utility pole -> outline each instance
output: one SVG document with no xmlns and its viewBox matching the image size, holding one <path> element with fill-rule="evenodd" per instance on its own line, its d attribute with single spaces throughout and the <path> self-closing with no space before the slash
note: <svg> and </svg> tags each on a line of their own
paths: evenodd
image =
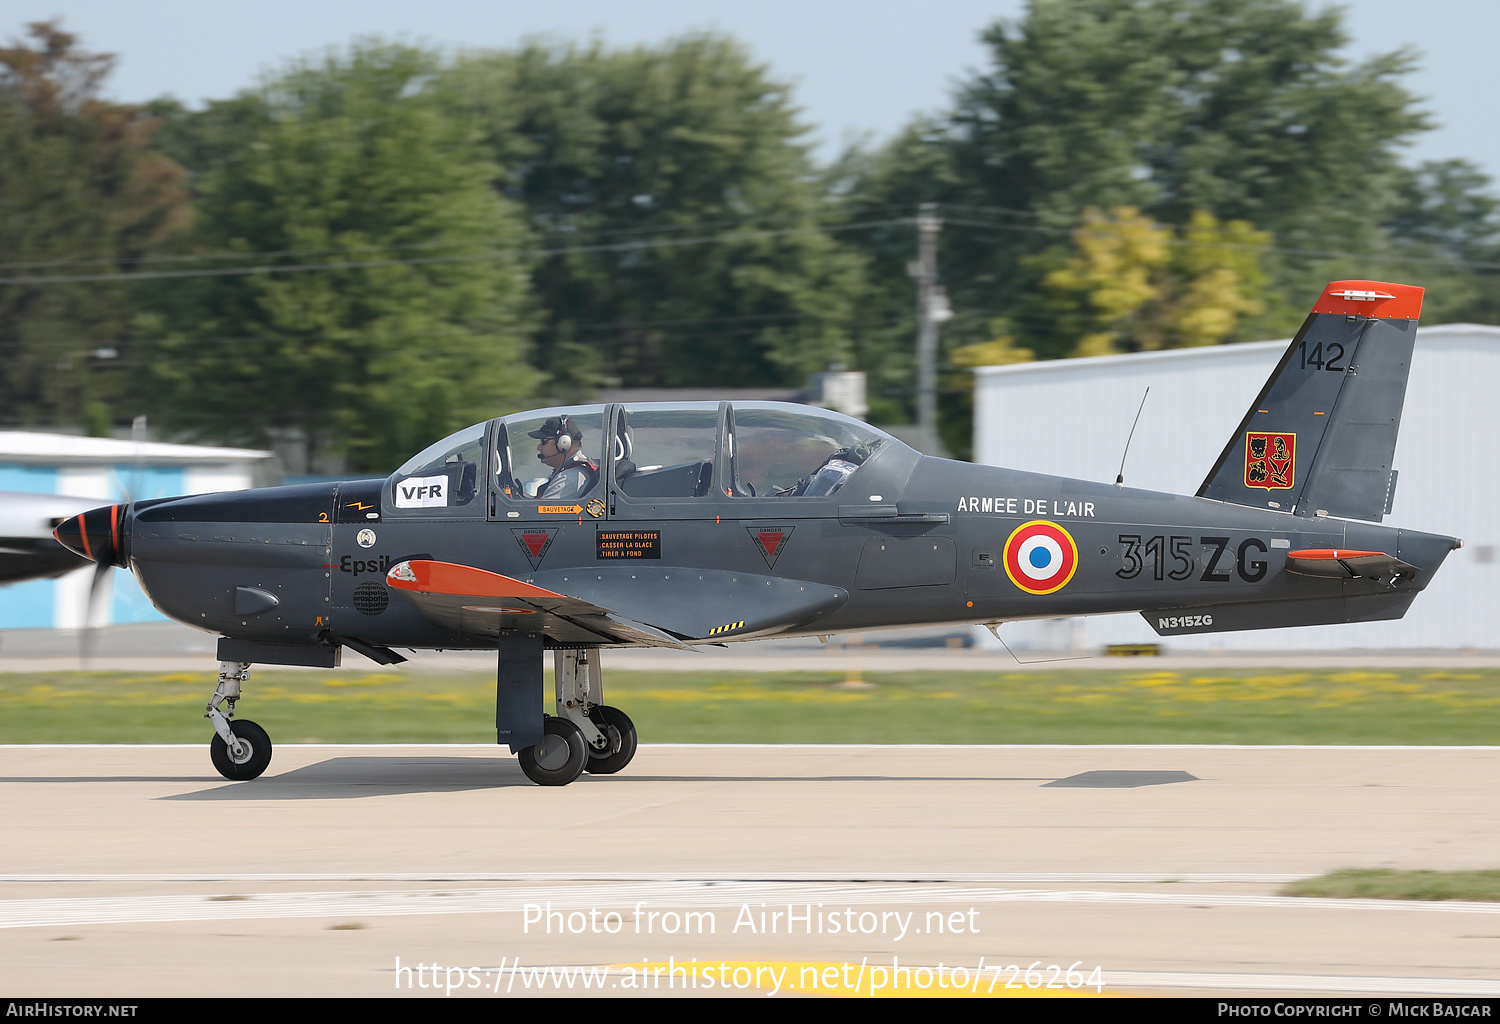
<svg viewBox="0 0 1500 1024">
<path fill-rule="evenodd" d="M 908 273 L 917 283 L 917 405 L 919 430 L 924 453 L 934 453 L 940 450 L 937 431 L 936 384 L 935 370 L 939 325 L 952 317 L 945 288 L 937 284 L 937 241 L 941 226 L 934 203 L 919 204 L 916 221 L 918 240 L 918 259 L 908 265 Z"/>
</svg>

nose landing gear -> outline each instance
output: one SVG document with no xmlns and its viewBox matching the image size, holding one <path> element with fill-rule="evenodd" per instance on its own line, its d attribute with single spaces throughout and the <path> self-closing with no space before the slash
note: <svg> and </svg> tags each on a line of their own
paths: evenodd
<svg viewBox="0 0 1500 1024">
<path fill-rule="evenodd" d="M 218 682 L 205 714 L 213 725 L 216 734 L 210 745 L 210 756 L 215 769 L 230 781 L 246 781 L 259 777 L 269 765 L 273 750 L 268 734 L 257 724 L 247 720 L 233 721 L 234 705 L 241 696 L 241 685 L 249 676 L 250 663 L 221 661 Z M 220 705 L 227 703 L 227 712 L 220 709 Z"/>
</svg>

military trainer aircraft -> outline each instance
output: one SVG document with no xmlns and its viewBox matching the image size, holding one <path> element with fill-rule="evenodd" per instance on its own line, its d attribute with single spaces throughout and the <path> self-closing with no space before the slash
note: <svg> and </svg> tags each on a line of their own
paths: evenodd
<svg viewBox="0 0 1500 1024">
<path fill-rule="evenodd" d="M 219 681 L 208 706 L 213 764 L 230 780 L 260 776 L 272 756 L 265 730 L 232 717 L 251 663 L 335 667 L 345 646 L 382 664 L 404 661 L 394 648 L 497 650 L 496 733 L 535 783 L 564 786 L 584 772 L 616 773 L 632 760 L 638 737 L 626 713 L 604 703 L 600 649 L 627 646 L 676 647 L 927 623 L 997 621 L 1139 610 L 1160 635 L 1400 618 L 1459 540 L 1376 525 L 1389 510 L 1396 476 L 1391 466 L 1423 290 L 1414 286 L 1343 280 L 1325 290 L 1194 497 L 927 458 L 866 423 L 812 407 L 760 402 L 584 405 L 519 413 L 470 426 L 415 456 L 387 478 L 142 501 L 93 509 L 60 525 L 57 538 L 86 557 L 131 569 L 157 607 L 171 618 L 219 633 Z M 554 652 L 555 714 L 543 714 L 543 656 Z"/>
</svg>

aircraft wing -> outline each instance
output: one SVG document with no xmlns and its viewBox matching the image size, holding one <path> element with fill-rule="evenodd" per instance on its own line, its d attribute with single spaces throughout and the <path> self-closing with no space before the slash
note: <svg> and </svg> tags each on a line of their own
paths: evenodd
<svg viewBox="0 0 1500 1024">
<path fill-rule="evenodd" d="M 485 570 L 459 564 L 425 560 L 409 560 L 393 566 L 387 574 L 387 584 L 412 603 L 424 617 L 441 626 L 467 633 L 498 634 L 502 629 L 542 633 L 556 640 L 569 643 L 621 643 L 689 649 L 681 640 L 652 627 L 614 614 L 610 609 Z"/>
<path fill-rule="evenodd" d="M 413 559 L 391 567 L 386 583 L 413 604 L 423 616 L 443 627 L 487 636 L 509 629 L 543 633 L 558 643 L 637 645 L 688 648 L 690 644 L 769 634 L 818 619 L 842 605 L 849 595 L 844 590 L 819 584 L 751 574 L 677 568 L 608 567 L 556 570 L 523 581 L 474 567 L 445 562 Z"/>
</svg>

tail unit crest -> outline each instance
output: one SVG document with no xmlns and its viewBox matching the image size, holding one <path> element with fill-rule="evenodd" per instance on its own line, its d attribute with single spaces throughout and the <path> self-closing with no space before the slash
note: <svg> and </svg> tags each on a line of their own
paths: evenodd
<svg viewBox="0 0 1500 1024">
<path fill-rule="evenodd" d="M 1396 476 L 1392 464 L 1424 289 L 1419 287 L 1368 281 L 1339 281 L 1328 285 L 1197 493 L 1204 498 L 1307 516 L 1326 515 L 1379 522 L 1390 511 Z"/>
</svg>

